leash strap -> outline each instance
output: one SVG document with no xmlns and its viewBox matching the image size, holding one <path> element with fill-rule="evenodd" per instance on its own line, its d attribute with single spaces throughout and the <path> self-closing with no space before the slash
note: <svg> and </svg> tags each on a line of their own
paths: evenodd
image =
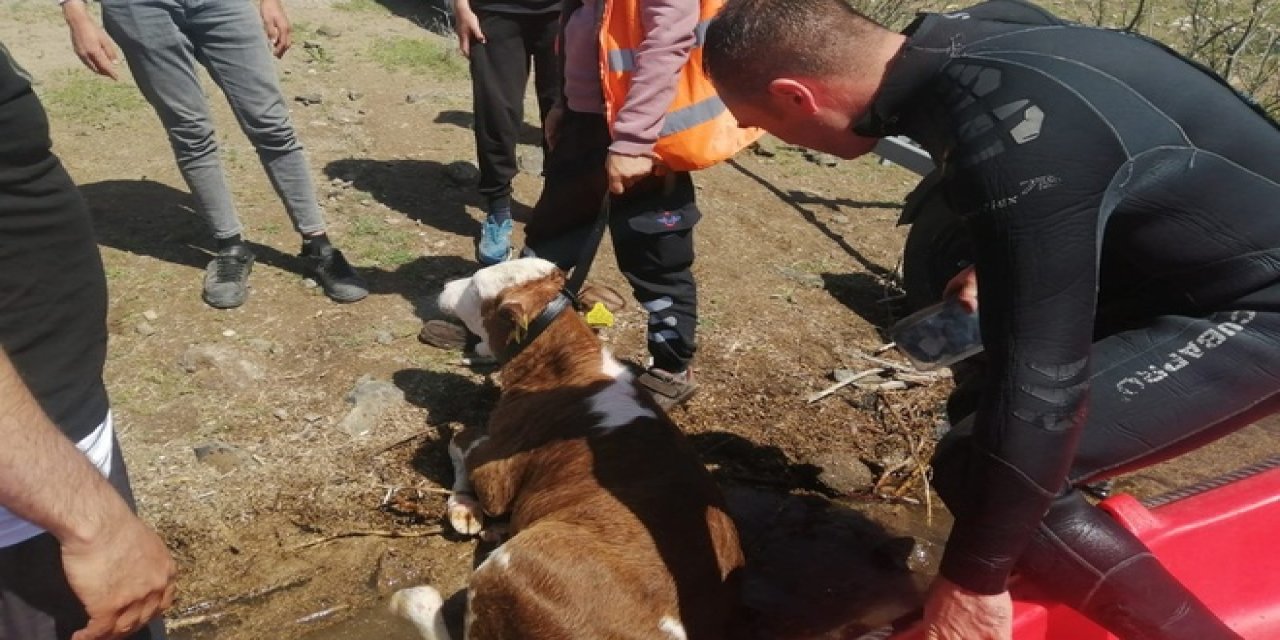
<svg viewBox="0 0 1280 640">
<path fill-rule="evenodd" d="M 597 217 L 583 247 L 580 257 L 573 269 L 570 277 L 563 288 L 562 293 L 568 296 L 573 302 L 575 307 L 580 309 L 581 305 L 578 296 L 590 270 L 608 224 L 611 208 L 611 195 L 606 188 Z"/>
</svg>

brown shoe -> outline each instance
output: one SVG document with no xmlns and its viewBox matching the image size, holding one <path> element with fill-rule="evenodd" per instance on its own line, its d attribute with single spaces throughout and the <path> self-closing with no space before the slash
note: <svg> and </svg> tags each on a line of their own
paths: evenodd
<svg viewBox="0 0 1280 640">
<path fill-rule="evenodd" d="M 423 343 L 440 349 L 462 351 L 468 346 L 468 332 L 465 327 L 442 319 L 433 319 L 425 322 L 418 335 L 419 341 Z"/>
</svg>

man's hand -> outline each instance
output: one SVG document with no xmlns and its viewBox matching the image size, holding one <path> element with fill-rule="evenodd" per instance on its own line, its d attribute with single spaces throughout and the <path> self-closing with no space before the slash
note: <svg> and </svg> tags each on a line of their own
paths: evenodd
<svg viewBox="0 0 1280 640">
<path fill-rule="evenodd" d="M 464 57 L 470 57 L 471 46 L 473 42 L 485 43 L 486 39 L 481 29 L 478 17 L 471 9 L 468 0 L 456 0 L 454 4 L 454 14 L 456 18 L 456 24 L 455 28 L 459 41 L 459 48 Z"/>
<path fill-rule="evenodd" d="M 90 16 L 83 0 L 69 0 L 62 5 L 64 18 L 70 29 L 73 49 L 83 64 L 97 74 L 118 80 L 117 72 L 115 68 L 118 63 L 118 54 L 110 38 L 100 26 L 96 24 Z"/>
<path fill-rule="evenodd" d="M 649 156 L 631 156 L 610 152 L 607 157 L 606 167 L 610 192 L 616 195 L 621 195 L 629 188 L 642 179 L 652 174 L 654 170 L 654 159 Z"/>
<path fill-rule="evenodd" d="M 111 520 L 100 523 L 100 533 L 86 537 L 61 539 L 63 565 L 70 586 L 84 605 L 89 617 L 86 627 L 73 634 L 71 640 L 116 640 L 136 632 L 170 606 L 174 598 L 176 567 L 166 547 L 159 537 L 121 503 L 121 508 Z"/>
<path fill-rule="evenodd" d="M 290 49 L 292 43 L 291 36 L 291 26 L 287 16 L 279 0 L 262 0 L 260 11 L 268 39 L 272 47 L 273 54 L 279 59 Z"/>
<path fill-rule="evenodd" d="M 978 283 L 974 266 L 969 266 L 952 278 L 945 287 L 943 294 L 944 299 L 956 299 L 968 312 L 972 313 L 978 309 Z"/>
<path fill-rule="evenodd" d="M 983 595 L 968 591 L 940 576 L 935 579 L 925 604 L 922 624 L 925 640 L 1012 640 L 1012 601 L 1007 591 L 996 595 Z"/>
</svg>

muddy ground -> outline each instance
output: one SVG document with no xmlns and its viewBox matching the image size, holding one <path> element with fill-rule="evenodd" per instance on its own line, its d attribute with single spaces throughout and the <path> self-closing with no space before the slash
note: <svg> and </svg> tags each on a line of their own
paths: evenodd
<svg viewBox="0 0 1280 640">
<path fill-rule="evenodd" d="M 485 373 L 459 365 L 457 355 L 422 346 L 415 337 L 444 281 L 473 271 L 472 244 L 481 214 L 474 191 L 469 81 L 451 41 L 424 29 L 440 14 L 409 0 L 299 0 L 288 5 L 297 30 L 295 48 L 280 64 L 284 86 L 337 242 L 368 277 L 374 293 L 358 305 L 333 304 L 299 274 L 297 237 L 224 102 L 210 84 L 225 162 L 258 260 L 247 305 L 221 312 L 203 305 L 198 290 L 211 243 L 175 167 L 159 123 L 125 76 L 115 85 L 80 68 L 52 1 L 6 0 L 0 7 L 0 38 L 34 75 L 51 116 L 56 147 L 94 211 L 111 292 L 108 381 L 141 512 L 162 533 L 182 566 L 180 597 L 169 619 L 176 636 L 190 638 L 407 638 L 406 629 L 375 613 L 392 589 L 428 581 L 448 591 L 462 587 L 478 547 L 441 530 L 439 515 L 451 477 L 444 448 L 449 432 L 482 421 L 497 392 Z M 927 457 L 948 385 L 945 379 L 896 390 L 853 385 L 811 404 L 806 397 L 832 384 L 835 370 L 865 371 L 894 318 L 903 230 L 894 225 L 914 174 L 867 159 L 830 165 L 775 142 L 696 176 L 703 210 L 697 267 L 702 305 L 699 395 L 675 415 L 729 494 L 753 564 L 748 594 L 761 630 L 773 638 L 839 637 L 886 621 L 913 605 L 931 564 L 906 561 L 909 535 L 937 543 L 945 537 L 946 515 L 922 490 L 912 452 Z M 1181 462 L 1123 478 L 1120 488 L 1148 496 L 1256 461 L 1278 448 L 1280 428 L 1256 425 Z M 643 357 L 643 316 L 632 305 L 603 336 L 621 357 Z M 521 149 L 528 170 L 516 178 L 516 199 L 527 206 L 538 197 L 536 130 L 530 126 Z M 606 246 L 592 278 L 626 291 Z"/>
</svg>

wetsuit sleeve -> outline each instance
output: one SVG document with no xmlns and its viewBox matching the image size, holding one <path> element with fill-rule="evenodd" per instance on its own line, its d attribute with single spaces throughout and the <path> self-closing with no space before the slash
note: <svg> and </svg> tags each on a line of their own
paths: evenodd
<svg viewBox="0 0 1280 640">
<path fill-rule="evenodd" d="M 1054 495 L 1061 491 L 1084 418 L 1097 284 L 1098 254 L 1097 177 L 1088 175 L 1094 165 L 1083 156 L 1092 145 L 1078 141 L 1048 139 L 1006 151 L 958 174 L 954 183 L 967 191 L 959 197 L 973 206 L 969 219 L 975 245 L 982 336 L 990 364 L 989 376 L 974 421 L 974 436 L 968 440 L 968 500 L 959 510 L 941 566 L 942 575 L 968 590 L 989 594 L 1001 592 L 1014 565 Z M 1054 169 L 1079 170 L 1076 175 L 1053 174 Z M 1064 127 L 1075 136 L 1080 128 Z"/>
</svg>

